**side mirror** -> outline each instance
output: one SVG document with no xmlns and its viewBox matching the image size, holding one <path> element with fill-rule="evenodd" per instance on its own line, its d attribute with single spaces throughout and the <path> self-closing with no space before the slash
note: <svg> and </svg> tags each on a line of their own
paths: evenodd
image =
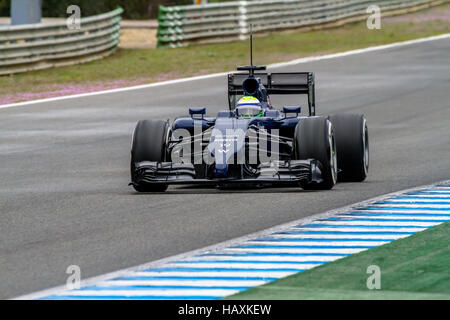
<svg viewBox="0 0 450 320">
<path fill-rule="evenodd" d="M 189 108 L 189 113 L 191 117 L 194 117 L 194 115 L 200 115 L 202 119 L 203 117 L 206 113 L 206 108 Z"/>
<path fill-rule="evenodd" d="M 287 114 L 291 114 L 295 113 L 297 117 L 298 115 L 301 111 L 301 107 L 299 106 L 284 106 L 283 108 L 283 112 L 286 116 Z"/>
</svg>

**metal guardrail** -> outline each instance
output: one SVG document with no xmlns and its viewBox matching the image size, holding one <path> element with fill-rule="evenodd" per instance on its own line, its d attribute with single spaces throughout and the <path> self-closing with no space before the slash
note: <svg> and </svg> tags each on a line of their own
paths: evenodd
<svg viewBox="0 0 450 320">
<path fill-rule="evenodd" d="M 68 29 L 66 22 L 63 22 L 0 27 L 0 75 L 4 75 L 48 68 L 58 66 L 70 65 L 100 59 L 113 53 L 119 43 L 122 7 L 108 13 L 80 19 L 80 29 Z"/>
<path fill-rule="evenodd" d="M 248 35 L 250 23 L 254 32 L 258 32 L 297 28 L 331 23 L 346 20 L 353 21 L 363 19 L 367 17 L 366 9 L 371 5 L 376 4 L 381 8 L 382 12 L 415 7 L 422 5 L 438 4 L 447 1 L 424 0 L 289 0 L 256 0 L 218 3 L 203 5 L 174 6 L 170 7 L 160 6 L 158 20 L 158 47 L 174 47 L 185 46 L 192 43 L 219 42 L 232 40 L 243 39 Z"/>
</svg>

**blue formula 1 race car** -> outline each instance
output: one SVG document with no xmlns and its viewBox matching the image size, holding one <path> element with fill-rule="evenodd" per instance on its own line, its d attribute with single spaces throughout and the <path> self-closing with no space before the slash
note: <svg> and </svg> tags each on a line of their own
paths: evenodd
<svg viewBox="0 0 450 320">
<path fill-rule="evenodd" d="M 228 75 L 228 90 L 229 110 L 219 111 L 216 117 L 206 117 L 206 108 L 189 108 L 189 116 L 178 118 L 171 124 L 167 121 L 157 120 L 142 120 L 138 122 L 133 134 L 131 154 L 131 185 L 139 192 L 163 192 L 172 184 L 207 184 L 221 187 L 246 184 L 257 186 L 278 184 L 297 185 L 305 189 L 330 189 L 339 181 L 363 181 L 368 173 L 369 161 L 368 131 L 365 117 L 360 114 L 336 114 L 325 117 L 315 115 L 315 103 L 314 74 L 310 72 L 294 73 L 270 73 L 254 72 L 266 70 L 264 66 L 246 66 L 237 68 L 247 73 L 232 73 Z M 284 106 L 280 111 L 271 105 L 270 96 L 274 94 L 304 94 L 308 96 L 309 116 L 301 116 L 301 106 Z M 244 96 L 236 102 L 236 96 Z"/>
<path fill-rule="evenodd" d="M 138 122 L 132 137 L 131 162 L 131 185 L 139 192 L 163 192 L 172 184 L 205 184 L 223 187 L 243 185 L 258 186 L 280 184 L 300 186 L 304 189 L 330 189 L 339 181 L 363 181 L 367 176 L 369 164 L 369 144 L 366 120 L 362 114 L 337 114 L 326 116 L 316 116 L 314 77 L 313 72 L 285 73 L 267 73 L 265 66 L 251 66 L 238 67 L 238 71 L 244 72 L 228 74 L 228 93 L 229 109 L 219 111 L 216 117 L 206 117 L 206 108 L 189 108 L 189 116 L 177 118 L 172 124 L 161 120 L 142 120 Z M 284 106 L 280 111 L 271 105 L 270 95 L 294 95 L 307 95 L 309 116 L 301 116 L 301 106 Z"/>
</svg>

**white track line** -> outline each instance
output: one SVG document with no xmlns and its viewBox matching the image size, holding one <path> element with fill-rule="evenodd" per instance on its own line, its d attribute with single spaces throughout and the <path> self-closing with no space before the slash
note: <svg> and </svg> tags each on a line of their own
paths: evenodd
<svg viewBox="0 0 450 320">
<path fill-rule="evenodd" d="M 324 253 L 349 254 L 353 254 L 367 249 L 353 249 L 349 248 L 329 249 L 320 248 L 314 249 L 289 248 L 266 248 L 260 247 L 262 248 L 230 248 L 224 249 L 225 252 L 232 253 L 274 253 L 272 254 L 281 253 L 302 253 L 306 254 L 319 252 Z"/>
<path fill-rule="evenodd" d="M 177 296 L 181 297 L 186 296 L 227 296 L 238 292 L 240 290 L 230 289 L 210 289 L 206 287 L 201 289 L 189 289 L 167 290 L 163 289 L 147 290 L 95 290 L 73 291 L 68 291 L 63 294 L 69 296 L 93 296 L 91 297 L 100 296 L 123 296 L 125 297 L 142 296 L 150 297 L 155 296 Z"/>
<path fill-rule="evenodd" d="M 258 280 L 243 280 L 239 281 L 227 280 L 216 279 L 212 280 L 197 280 L 193 279 L 179 280 L 166 280 L 163 279 L 159 280 L 116 280 L 106 281 L 98 285 L 99 287 L 130 286 L 193 286 L 215 287 L 220 286 L 224 287 L 253 286 L 257 286 L 265 283 L 268 281 Z"/>
<path fill-rule="evenodd" d="M 285 269 L 290 268 L 307 269 L 315 267 L 322 263 L 309 263 L 301 264 L 285 262 L 286 263 L 255 263 L 242 261 L 239 263 L 215 262 L 205 263 L 178 263 L 169 265 L 172 267 L 197 268 L 226 268 L 230 269 L 237 268 L 246 268 L 255 270 L 260 269 L 264 269 L 268 268 L 273 269 Z"/>
<path fill-rule="evenodd" d="M 291 229 L 294 231 L 324 231 L 333 232 L 337 231 L 342 232 L 372 232 L 370 231 L 377 232 L 406 232 L 413 233 L 421 231 L 427 228 L 371 228 L 356 227 L 340 228 L 331 228 L 333 227 L 325 228 L 314 228 L 300 227 L 296 227 Z"/>
<path fill-rule="evenodd" d="M 415 227 L 419 226 L 428 227 L 433 226 L 440 223 L 438 222 L 404 222 L 400 221 L 396 222 L 388 221 L 351 221 L 341 220 L 339 221 L 319 221 L 316 223 L 311 224 L 311 226 L 316 225 L 327 225 L 331 226 L 335 225 L 340 226 L 358 226 L 362 225 L 373 226 L 391 226 L 395 225 L 396 227 L 400 226 L 405 227 Z"/>
<path fill-rule="evenodd" d="M 404 208 L 425 209 L 430 208 L 447 209 L 442 211 L 448 211 L 449 208 L 450 210 L 450 204 L 406 204 L 392 203 L 388 203 L 386 204 L 374 204 L 375 207 L 385 207 L 390 208 L 394 207 L 397 208 Z"/>
<path fill-rule="evenodd" d="M 192 272 L 186 271 L 165 271 L 157 272 L 153 271 L 143 272 L 145 271 L 133 273 L 133 277 L 190 277 L 195 279 L 195 277 L 209 277 L 213 278 L 228 277 L 261 277 L 266 278 L 283 277 L 297 272 L 293 271 L 261 271 L 257 270 L 239 271 L 234 271 L 230 270 L 228 271 L 196 271 L 194 276 Z"/>
<path fill-rule="evenodd" d="M 352 213 L 393 213 L 418 214 L 434 214 L 439 215 L 437 214 L 448 215 L 449 213 L 449 209 L 445 209 L 439 210 L 440 209 L 432 210 L 424 210 L 416 209 L 408 210 L 392 209 L 386 210 L 379 208 L 381 209 L 366 209 L 362 210 L 358 209 L 357 210 L 353 210 Z M 375 205 L 371 205 L 370 207 L 375 207 Z"/>
<path fill-rule="evenodd" d="M 413 195 L 404 195 L 404 197 L 419 198 L 429 198 L 431 199 L 438 198 L 442 200 L 443 199 L 450 199 L 450 195 L 445 195 L 427 194 L 415 194 Z M 423 200 L 418 200 L 421 201 Z"/>
<path fill-rule="evenodd" d="M 270 237 L 276 239 L 276 238 L 297 239 L 356 239 L 360 239 L 358 240 L 365 239 L 369 240 L 372 239 L 386 239 L 386 241 L 392 241 L 393 239 L 397 239 L 409 236 L 407 235 L 375 235 L 365 234 L 351 235 L 329 234 L 286 234 L 280 233 L 282 234 L 270 235 Z"/>
<path fill-rule="evenodd" d="M 450 221 L 450 214 L 446 215 L 449 217 L 443 217 L 431 216 L 428 214 L 422 214 L 424 215 L 416 216 L 408 216 L 404 215 L 400 216 L 391 216 L 387 215 L 383 216 L 379 215 L 374 216 L 374 215 L 370 216 L 358 215 L 347 216 L 341 215 L 336 216 L 337 218 L 352 219 L 379 219 L 383 220 L 384 219 L 389 220 L 394 218 L 397 219 L 419 220 L 445 220 Z"/>
<path fill-rule="evenodd" d="M 406 204 L 407 203 L 411 204 L 418 203 L 422 203 L 425 205 L 433 203 L 437 201 L 436 199 L 429 199 L 425 198 L 421 199 L 409 199 L 403 198 L 401 199 L 393 199 L 389 200 L 389 202 L 394 204 L 395 206 L 397 202 L 398 203 Z M 449 199 L 440 199 L 439 202 L 445 203 L 449 203 L 450 205 L 450 197 L 447 198 Z"/>
<path fill-rule="evenodd" d="M 372 242 L 364 241 L 359 241 L 355 241 L 341 242 L 332 241 L 322 242 L 316 242 L 282 241 L 251 241 L 244 243 L 247 245 L 262 245 L 260 246 L 266 245 L 270 246 L 271 245 L 296 246 L 340 246 L 344 247 L 349 246 L 376 246 L 384 244 L 391 241 L 370 241 Z"/>
<path fill-rule="evenodd" d="M 253 261 L 259 261 L 268 263 L 279 262 L 309 262 L 313 261 L 322 262 L 326 262 L 335 260 L 337 258 L 344 257 L 347 255 L 337 256 L 314 256 L 310 255 L 306 256 L 245 256 L 229 255 L 223 256 L 209 256 L 195 257 L 195 261 L 234 261 L 238 262 Z"/>
<path fill-rule="evenodd" d="M 0 105 L 0 109 L 32 105 L 41 103 L 45 103 L 87 97 L 124 92 L 135 90 L 146 89 L 161 86 L 170 85 L 219 77 L 224 76 L 231 72 L 222 72 L 213 74 L 166 81 L 148 84 L 115 89 L 93 92 L 73 95 L 42 99 L 4 105 Z M 330 59 L 345 57 L 347 56 L 388 49 L 439 40 L 450 38 L 450 33 L 447 34 L 411 40 L 393 43 L 385 45 L 375 46 L 343 52 L 319 56 L 306 57 L 287 62 L 272 64 L 267 67 L 269 68 L 276 68 L 311 62 Z"/>
</svg>

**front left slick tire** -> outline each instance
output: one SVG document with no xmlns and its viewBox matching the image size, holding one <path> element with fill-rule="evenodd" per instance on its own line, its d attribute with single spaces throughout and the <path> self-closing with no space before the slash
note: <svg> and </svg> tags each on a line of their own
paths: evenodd
<svg viewBox="0 0 450 320">
<path fill-rule="evenodd" d="M 361 182 L 365 180 L 368 174 L 369 168 L 369 136 L 366 118 L 361 114 L 335 114 L 328 117 L 333 124 L 335 132 L 337 152 L 338 171 L 338 182 Z"/>
<path fill-rule="evenodd" d="M 135 164 L 143 161 L 162 162 L 166 161 L 166 144 L 169 131 L 169 126 L 168 122 L 160 120 L 140 120 L 137 124 L 133 133 L 131 151 L 131 163 L 130 167 L 131 171 L 131 179 L 135 190 L 139 192 L 165 192 L 169 186 L 165 184 L 155 184 L 141 183 L 137 178 L 135 172 Z"/>
<path fill-rule="evenodd" d="M 304 190 L 329 190 L 337 183 L 337 168 L 336 145 L 332 123 L 325 117 L 313 117 L 300 120 L 296 127 L 294 140 L 295 144 L 294 149 L 295 158 L 299 160 L 314 159 L 319 161 L 321 165 L 321 172 L 323 181 L 319 183 L 313 182 L 302 182 L 301 185 Z"/>
</svg>

